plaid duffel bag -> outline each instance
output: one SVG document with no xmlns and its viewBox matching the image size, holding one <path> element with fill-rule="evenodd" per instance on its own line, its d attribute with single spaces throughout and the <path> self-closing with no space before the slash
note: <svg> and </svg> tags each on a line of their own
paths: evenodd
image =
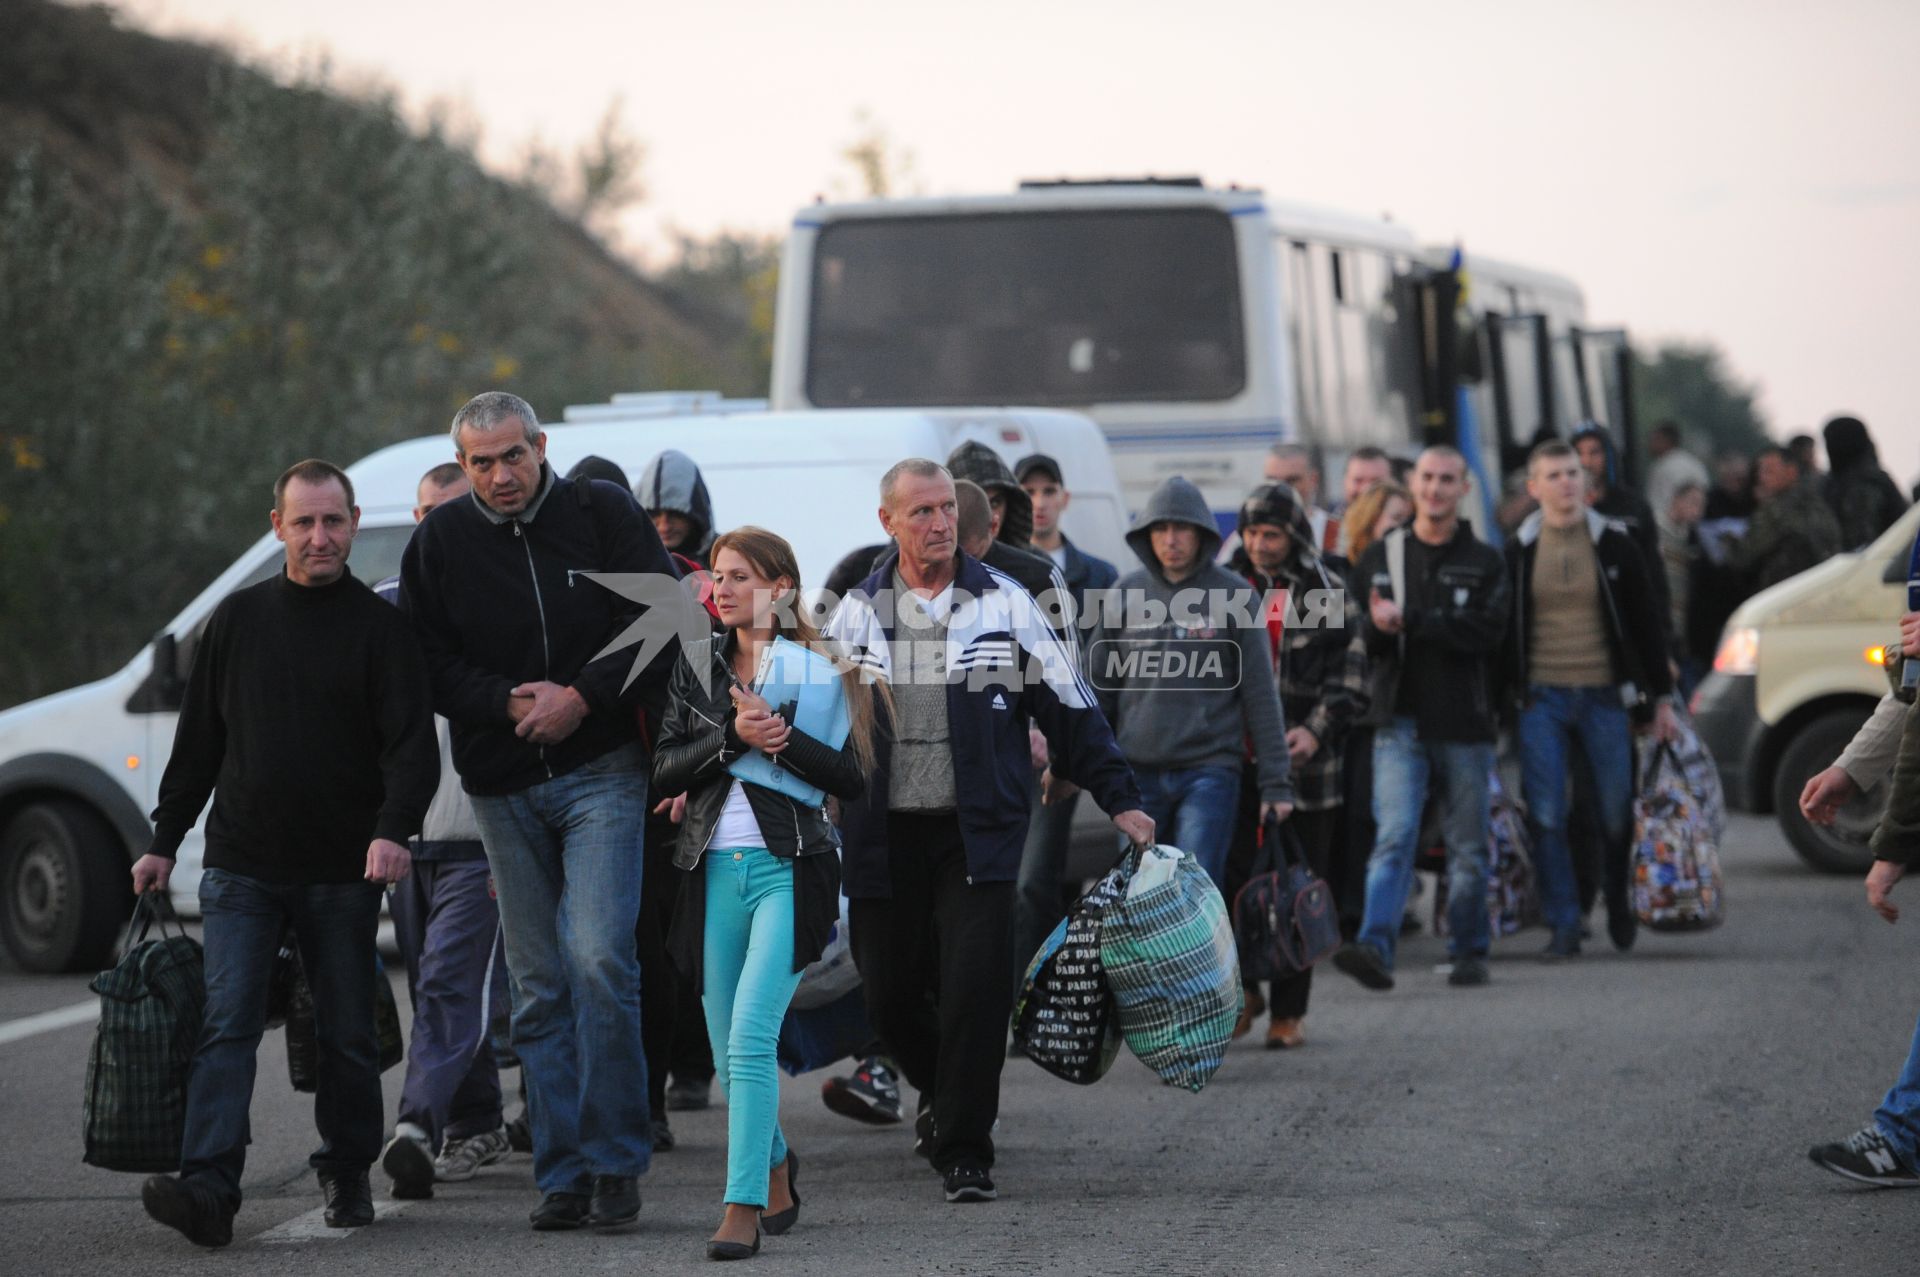
<svg viewBox="0 0 1920 1277">
<path fill-rule="evenodd" d="M 1241 1006 L 1242 992 L 1237 949 L 1221 894 L 1194 859 L 1175 848 L 1157 845 L 1128 853 L 1133 865 L 1124 896 L 1108 907 L 1100 935 L 1101 956 L 1121 1030 L 1130 1049 L 1167 1084 L 1199 1092 L 1222 1062 Z"/>
<path fill-rule="evenodd" d="M 85 1162 L 114 1171 L 160 1173 L 179 1169 L 185 1122 L 187 1077 L 204 1017 L 205 997 L 203 956 L 200 944 L 182 932 L 169 936 L 163 918 L 160 939 L 149 941 L 146 936 L 160 909 L 150 893 L 137 901 L 123 955 L 112 969 L 100 973 L 89 986 L 101 999 L 100 1018 L 89 1050 L 83 1108 Z"/>
</svg>

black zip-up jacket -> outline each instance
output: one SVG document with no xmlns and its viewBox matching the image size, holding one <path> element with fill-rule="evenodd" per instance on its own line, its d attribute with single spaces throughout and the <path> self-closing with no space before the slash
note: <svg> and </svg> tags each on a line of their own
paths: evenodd
<svg viewBox="0 0 1920 1277">
<path fill-rule="evenodd" d="M 1589 508 L 1584 519 L 1596 553 L 1603 616 L 1614 684 L 1622 689 L 1622 700 L 1641 721 L 1651 717 L 1654 700 L 1672 694 L 1672 680 L 1657 609 L 1661 606 L 1651 585 L 1651 574 L 1628 529 Z M 1523 523 L 1506 549 L 1509 583 L 1513 599 L 1512 618 L 1503 647 L 1502 668 L 1513 709 L 1524 708 L 1529 700 L 1533 570 L 1543 518 L 1538 510 Z"/>
<path fill-rule="evenodd" d="M 688 797 L 673 856 L 675 867 L 687 871 L 668 940 L 675 965 L 698 987 L 701 983 L 706 891 L 701 865 L 734 781 L 726 765 L 749 749 L 735 731 L 736 709 L 729 692 L 735 681 L 730 667 L 738 636 L 732 631 L 684 649 L 672 672 L 669 705 L 652 763 L 655 798 Z M 793 971 L 800 971 L 822 953 L 839 911 L 840 871 L 838 834 L 823 812 L 763 786 L 744 781 L 743 788 L 768 851 L 795 864 Z M 832 796 L 851 801 L 863 795 L 866 782 L 850 744 L 837 750 L 795 728 L 778 759 L 783 767 Z"/>
<path fill-rule="evenodd" d="M 1422 646 L 1417 661 L 1431 681 L 1421 688 L 1428 710 L 1416 723 L 1422 740 L 1490 743 L 1497 735 L 1495 667 L 1508 618 L 1510 589 L 1501 553 L 1477 539 L 1466 520 L 1459 521 L 1452 539 L 1428 559 L 1426 573 L 1419 572 L 1411 530 L 1397 528 L 1368 548 L 1355 569 L 1355 583 L 1372 670 L 1372 697 L 1365 721 L 1371 727 L 1389 726 L 1396 713 L 1410 645 Z M 1395 538 L 1407 539 L 1407 598 L 1397 600 L 1404 616 L 1400 634 L 1385 634 L 1373 625 L 1370 603 L 1374 588 L 1388 594 L 1388 547 Z"/>
<path fill-rule="evenodd" d="M 622 487 L 605 481 L 559 480 L 543 463 L 541 492 L 519 516 L 500 516 L 473 496 L 436 507 L 418 526 L 402 558 L 400 606 L 412 619 L 432 675 L 434 709 L 450 721 L 454 762 L 468 793 L 494 796 L 515 793 L 577 768 L 638 737 L 636 707 L 649 680 L 664 679 L 678 648 L 670 642 L 639 677 L 628 685 L 636 652 L 629 647 L 595 657 L 646 609 L 580 574 L 586 571 L 678 575 L 651 522 Z M 512 687 L 539 680 L 573 687 L 591 710 L 573 734 L 554 746 L 539 746 L 518 736 L 506 709 Z"/>
</svg>

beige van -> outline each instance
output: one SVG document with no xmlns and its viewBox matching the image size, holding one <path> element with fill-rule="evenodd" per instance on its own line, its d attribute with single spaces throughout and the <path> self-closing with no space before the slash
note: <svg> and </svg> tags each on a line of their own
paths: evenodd
<svg viewBox="0 0 1920 1277">
<path fill-rule="evenodd" d="M 1905 610 L 1910 552 L 1920 525 L 1920 507 L 1915 508 L 1863 550 L 1841 555 L 1752 597 L 1734 612 L 1723 631 L 1712 668 L 1691 702 L 1699 731 L 1716 758 L 1729 807 L 1756 813 L 1775 812 L 1792 846 L 1809 865 L 1827 872 L 1863 873 L 1872 860 L 1867 843 L 1885 802 L 1884 784 L 1846 806 L 1830 829 L 1812 826 L 1799 814 L 1797 798 L 1809 777 L 1831 765 L 1889 687 L 1882 663 L 1885 647 L 1895 640 L 1897 619 Z"/>
</svg>

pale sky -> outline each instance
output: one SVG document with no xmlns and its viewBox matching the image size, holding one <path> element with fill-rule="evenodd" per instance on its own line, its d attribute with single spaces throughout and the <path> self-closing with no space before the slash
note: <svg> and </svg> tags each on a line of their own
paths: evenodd
<svg viewBox="0 0 1920 1277">
<path fill-rule="evenodd" d="M 390 82 L 412 109 L 452 100 L 481 125 L 486 155 L 503 162 L 534 136 L 567 148 L 585 138 L 617 95 L 631 131 L 646 142 L 649 203 L 623 231 L 629 249 L 658 248 L 664 226 L 780 232 L 799 206 L 849 180 L 841 155 L 864 109 L 914 156 L 917 185 L 928 194 L 1004 192 L 1024 176 L 1187 174 L 1362 213 L 1388 212 L 1422 238 L 1569 274 L 1584 287 L 1593 325 L 1623 324 L 1640 340 L 1711 338 L 1763 392 L 1762 405 L 1782 437 L 1845 409 L 1864 417 L 1902 484 L 1920 472 L 1920 413 L 1906 378 L 1920 304 L 1920 121 L 1920 5 L 1906 0 L 1623 0 L 1613 3 L 1357 0 L 1304 4 L 1289 0 L 975 0 L 966 6 L 826 0 L 807 3 L 374 0 L 118 0 L 143 27 L 220 38 L 281 65 L 325 51 L 340 71 Z"/>
</svg>

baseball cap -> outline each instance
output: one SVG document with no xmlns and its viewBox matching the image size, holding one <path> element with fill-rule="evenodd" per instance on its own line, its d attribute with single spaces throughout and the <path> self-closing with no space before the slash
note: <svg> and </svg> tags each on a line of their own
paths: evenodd
<svg viewBox="0 0 1920 1277">
<path fill-rule="evenodd" d="M 1064 480 L 1057 462 L 1048 455 L 1036 453 L 1021 458 L 1014 467 L 1016 480 L 1023 485 L 1031 473 L 1038 472 L 1043 474 L 1064 487 Z"/>
</svg>

